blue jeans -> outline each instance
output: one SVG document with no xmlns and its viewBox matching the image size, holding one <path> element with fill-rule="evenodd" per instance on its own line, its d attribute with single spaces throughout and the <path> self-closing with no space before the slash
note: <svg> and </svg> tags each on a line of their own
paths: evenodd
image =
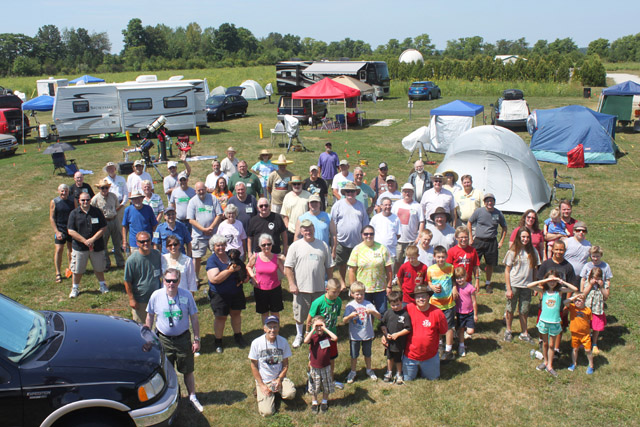
<svg viewBox="0 0 640 427">
<path fill-rule="evenodd" d="M 404 381 L 413 381 L 417 376 L 419 370 L 420 376 L 429 380 L 435 380 L 439 378 L 440 374 L 440 360 L 437 352 L 436 355 L 429 359 L 424 361 L 419 361 L 410 359 L 405 355 L 403 358 L 403 367 L 402 365 Z"/>
<path fill-rule="evenodd" d="M 387 308 L 387 297 L 385 291 L 381 291 L 379 292 L 369 293 L 365 293 L 365 299 L 373 304 L 378 312 L 383 316 Z"/>
</svg>

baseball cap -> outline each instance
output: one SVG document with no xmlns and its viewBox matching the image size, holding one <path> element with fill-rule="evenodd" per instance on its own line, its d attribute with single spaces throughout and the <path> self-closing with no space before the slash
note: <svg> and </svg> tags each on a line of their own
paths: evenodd
<svg viewBox="0 0 640 427">
<path fill-rule="evenodd" d="M 382 162 L 380 163 L 378 168 L 380 169 L 384 168 L 388 168 L 388 166 L 386 162 Z"/>
<path fill-rule="evenodd" d="M 174 161 L 169 161 L 167 164 L 167 168 L 169 169 L 173 167 L 177 167 L 178 166 L 178 162 Z"/>
<path fill-rule="evenodd" d="M 349 164 L 348 160 L 344 159 L 342 160 L 341 160 L 339 164 L 340 166 L 345 165 L 349 165 Z"/>
<path fill-rule="evenodd" d="M 313 226 L 312 220 L 306 219 L 302 221 L 300 225 L 302 227 L 309 227 Z"/>
<path fill-rule="evenodd" d="M 188 175 L 187 175 L 186 171 L 184 171 L 178 174 L 178 180 L 180 180 L 184 178 L 184 179 L 188 179 Z"/>
<path fill-rule="evenodd" d="M 270 323 L 275 323 L 280 324 L 279 319 L 277 316 L 271 315 L 266 318 L 264 322 L 264 325 L 266 325 Z"/>
<path fill-rule="evenodd" d="M 489 198 L 491 198 L 495 201 L 496 199 L 493 193 L 486 193 L 483 198 L 483 201 Z"/>
<path fill-rule="evenodd" d="M 143 160 L 136 160 L 137 161 L 134 161 L 133 165 L 135 166 L 133 167 L 138 166 L 144 166 L 144 164 Z"/>
<path fill-rule="evenodd" d="M 391 181 L 397 182 L 395 176 L 391 175 L 389 175 L 385 180 L 386 182 Z"/>
<path fill-rule="evenodd" d="M 319 170 L 319 167 L 316 165 L 311 165 L 309 169 L 309 171 L 315 170 Z"/>
</svg>

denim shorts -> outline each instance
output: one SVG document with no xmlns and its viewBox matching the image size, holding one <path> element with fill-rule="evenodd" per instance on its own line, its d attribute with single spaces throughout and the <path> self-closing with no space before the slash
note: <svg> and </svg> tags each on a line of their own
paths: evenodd
<svg viewBox="0 0 640 427">
<path fill-rule="evenodd" d="M 350 340 L 350 354 L 352 359 L 358 358 L 360 353 L 360 349 L 362 346 L 362 352 L 364 357 L 371 357 L 372 351 L 372 345 L 373 339 L 369 340 L 363 341 L 358 341 Z"/>
<path fill-rule="evenodd" d="M 403 358 L 403 363 L 402 368 L 404 381 L 413 381 L 419 374 L 424 378 L 431 380 L 435 380 L 439 378 L 440 374 L 440 363 L 439 354 L 437 353 L 433 357 L 424 361 L 419 361 L 410 359 L 405 355 Z"/>
</svg>

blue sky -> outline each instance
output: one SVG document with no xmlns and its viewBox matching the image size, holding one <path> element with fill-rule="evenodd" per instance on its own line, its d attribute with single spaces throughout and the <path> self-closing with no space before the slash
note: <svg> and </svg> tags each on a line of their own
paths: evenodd
<svg viewBox="0 0 640 427">
<path fill-rule="evenodd" d="M 517 0 L 472 1 L 414 0 L 395 1 L 369 0 L 354 1 L 318 0 L 314 1 L 230 0 L 225 1 L 211 0 L 106 0 L 101 1 L 55 0 L 3 1 L 3 20 L 0 32 L 19 33 L 34 36 L 40 26 L 54 23 L 59 29 L 84 27 L 91 32 L 108 32 L 114 53 L 122 49 L 122 31 L 131 18 L 140 18 L 144 26 L 162 23 L 171 27 L 185 26 L 191 22 L 196 22 L 202 27 L 216 27 L 226 22 L 247 28 L 258 38 L 267 36 L 270 32 L 287 33 L 329 42 L 348 38 L 363 40 L 374 48 L 392 38 L 400 40 L 426 33 L 438 49 L 445 49 L 447 40 L 478 35 L 491 44 L 500 39 L 513 40 L 524 36 L 531 47 L 539 38 L 550 41 L 570 36 L 579 47 L 586 47 L 590 41 L 601 37 L 612 41 L 622 36 L 637 33 L 639 28 L 628 3 L 616 0 L 606 2 L 591 0 L 539 0 L 535 1 Z"/>
</svg>

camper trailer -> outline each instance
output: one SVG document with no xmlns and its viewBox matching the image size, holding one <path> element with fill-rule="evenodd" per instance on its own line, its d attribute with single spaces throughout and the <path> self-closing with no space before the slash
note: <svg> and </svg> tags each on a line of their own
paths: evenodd
<svg viewBox="0 0 640 427">
<path fill-rule="evenodd" d="M 38 96 L 45 95 L 54 96 L 59 88 L 68 86 L 68 79 L 58 79 L 51 77 L 48 79 L 36 80 L 36 85 Z"/>
<path fill-rule="evenodd" d="M 196 96 L 197 90 L 194 84 L 189 81 L 163 81 L 163 82 L 95 84 L 59 88 L 55 98 L 53 113 L 53 119 L 61 138 L 97 134 L 122 133 L 126 131 L 136 133 L 150 124 L 162 114 L 167 118 L 166 126 L 169 131 L 192 130 L 203 121 L 198 119 Z M 204 124 L 206 124 L 206 114 L 203 107 Z M 203 94 L 206 88 L 206 81 L 202 87 Z"/>
</svg>

